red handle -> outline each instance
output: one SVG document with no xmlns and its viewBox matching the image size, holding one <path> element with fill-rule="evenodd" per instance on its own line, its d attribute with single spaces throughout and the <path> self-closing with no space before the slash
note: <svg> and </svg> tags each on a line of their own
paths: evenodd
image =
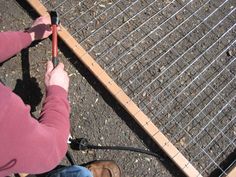
<svg viewBox="0 0 236 177">
<path fill-rule="evenodd" d="M 52 25 L 52 56 L 53 58 L 57 58 L 58 56 L 58 46 L 57 31 L 57 25 Z"/>
</svg>

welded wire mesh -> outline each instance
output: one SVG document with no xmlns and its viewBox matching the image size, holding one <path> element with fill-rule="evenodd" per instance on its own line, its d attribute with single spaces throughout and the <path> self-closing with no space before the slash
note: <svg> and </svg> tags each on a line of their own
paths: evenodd
<svg viewBox="0 0 236 177">
<path fill-rule="evenodd" d="M 43 0 L 43 4 L 49 9 L 57 10 L 60 14 L 62 23 L 77 40 L 139 107 L 197 169 L 204 177 L 211 174 L 226 175 L 226 170 L 235 164 L 236 130 L 235 122 L 236 110 L 236 81 L 235 77 L 236 69 L 236 43 L 236 30 L 235 26 L 236 18 L 236 0 L 164 0 L 160 1 L 154 0 L 99 0 L 95 1 L 89 0 L 78 1 L 74 0 Z"/>
</svg>

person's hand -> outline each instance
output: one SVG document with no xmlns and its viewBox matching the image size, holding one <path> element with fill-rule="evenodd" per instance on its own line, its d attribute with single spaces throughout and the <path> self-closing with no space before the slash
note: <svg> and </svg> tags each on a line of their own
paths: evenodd
<svg viewBox="0 0 236 177">
<path fill-rule="evenodd" d="M 47 69 L 45 75 L 45 83 L 46 87 L 48 87 L 52 85 L 56 85 L 61 87 L 65 89 L 68 93 L 69 82 L 69 78 L 67 73 L 64 69 L 64 65 L 63 63 L 59 63 L 54 69 L 53 67 L 53 63 L 50 61 L 48 61 L 47 64 Z"/>
<path fill-rule="evenodd" d="M 42 16 L 36 19 L 33 23 L 31 27 L 27 30 L 29 33 L 31 37 L 32 41 L 37 40 L 44 39 L 48 37 L 52 34 L 51 25 L 51 19 L 49 15 L 45 16 Z"/>
</svg>

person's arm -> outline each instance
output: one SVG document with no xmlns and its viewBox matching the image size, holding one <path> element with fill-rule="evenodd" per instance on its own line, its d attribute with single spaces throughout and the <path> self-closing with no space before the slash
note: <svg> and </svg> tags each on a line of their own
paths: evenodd
<svg viewBox="0 0 236 177">
<path fill-rule="evenodd" d="M 27 32 L 0 32 L 0 63 L 6 60 L 19 52 L 23 49 L 27 47 L 31 44 L 32 40 L 30 34 Z"/>
<path fill-rule="evenodd" d="M 67 149 L 67 142 L 69 134 L 70 125 L 69 120 L 69 116 L 70 110 L 68 101 L 67 96 L 67 92 L 62 88 L 58 86 L 54 85 L 47 88 L 47 93 L 46 98 L 44 102 L 43 111 L 42 111 L 40 123 L 36 123 L 33 132 L 29 132 L 31 138 L 33 138 L 28 141 L 31 145 L 24 150 L 28 150 L 28 156 L 31 157 L 27 159 L 25 158 L 23 162 L 24 166 L 20 172 L 35 174 L 41 173 L 49 171 L 57 166 L 65 156 Z M 31 144 L 32 140 L 35 142 Z"/>
<path fill-rule="evenodd" d="M 27 47 L 32 43 L 30 42 L 37 40 L 47 38 L 51 33 L 50 22 L 51 24 L 50 17 L 48 16 L 43 16 L 45 17 L 40 17 L 35 20 L 33 24 L 29 30 L 25 32 L 21 31 L 15 32 L 17 31 L 1 32 L 0 33 L 0 63 L 3 62 L 19 52 L 23 49 Z"/>
<path fill-rule="evenodd" d="M 29 106 L 25 106 L 21 99 L 4 86 L 0 85 L 1 94 L 0 92 L 1 99 L 5 102 L 0 101 L 0 105 L 2 108 L 0 115 L 1 126 L 0 133 L 1 142 L 0 155 L 1 156 L 0 163 L 1 166 L 15 159 L 15 165 L 10 168 L 7 165 L 6 170 L 2 171 L 0 169 L 0 176 L 9 175 L 13 173 L 24 173 L 37 174 L 49 171 L 58 165 L 64 156 L 67 150 L 67 139 L 69 135 L 69 105 L 67 97 L 67 92 L 62 87 L 54 85 L 47 88 L 47 93 L 43 108 L 41 123 L 31 117 Z"/>
<path fill-rule="evenodd" d="M 22 171 L 25 172 L 30 173 L 34 172 L 38 173 L 43 171 L 45 172 L 50 170 L 59 164 L 59 163 L 65 155 L 67 148 L 67 142 L 69 134 L 70 123 L 69 122 L 69 116 L 70 110 L 68 101 L 67 96 L 69 84 L 69 78 L 67 73 L 64 69 L 64 65 L 60 62 L 56 68 L 54 68 L 52 62 L 48 60 L 47 66 L 47 70 L 45 74 L 45 83 L 47 90 L 42 112 L 41 111 L 40 125 L 35 136 L 41 140 L 35 146 L 39 148 L 38 151 L 43 151 L 41 156 L 37 158 L 31 158 L 35 160 L 29 162 L 29 164 L 34 164 L 35 170 L 29 169 L 34 171 Z M 45 157 L 48 160 L 45 163 Z M 40 142 L 44 140 L 46 142 Z M 42 137 L 42 132 L 44 133 Z M 44 165 L 40 164 L 44 163 Z"/>
<path fill-rule="evenodd" d="M 35 136 L 36 138 L 38 135 L 39 140 L 38 145 L 36 143 L 35 146 L 39 148 L 38 151 L 43 151 L 41 156 L 37 158 L 31 158 L 34 160 L 28 163 L 30 164 L 34 164 L 35 170 L 32 171 L 22 171 L 24 172 L 31 173 L 34 171 L 34 173 L 43 172 L 39 170 L 43 170 L 45 172 L 50 170 L 59 164 L 59 163 L 65 155 L 67 148 L 67 142 L 69 134 L 70 123 L 69 122 L 69 116 L 70 110 L 68 101 L 67 96 L 69 84 L 69 78 L 67 72 L 64 71 L 64 65 L 60 62 L 57 67 L 53 69 L 53 65 L 51 61 L 48 61 L 47 66 L 47 70 L 45 74 L 45 83 L 47 90 L 42 112 L 41 111 L 40 125 Z M 41 166 L 42 169 L 38 168 Z M 42 132 L 44 133 L 42 137 Z M 46 157 L 47 163 L 45 160 Z M 44 165 L 40 164 L 44 163 Z"/>
<path fill-rule="evenodd" d="M 64 70 L 64 66 L 61 62 L 56 68 L 53 68 L 53 64 L 50 60 L 47 65 L 47 71 L 45 75 L 46 95 L 40 120 L 39 122 L 31 117 L 29 106 L 24 105 L 23 101 L 8 88 L 0 84 L 0 108 L 1 106 L 0 119 L 1 124 L 0 133 L 1 144 L 0 153 L 1 158 L 0 160 L 0 164 L 7 164 L 14 159 L 15 165 L 12 166 L 3 171 L 0 170 L 0 176 L 8 175 L 12 173 L 24 173 L 37 174 L 49 171 L 58 165 L 64 156 L 67 150 L 67 141 L 69 134 L 70 123 L 69 122 L 69 116 L 70 110 L 67 96 L 69 84 L 69 78 L 67 74 Z"/>
</svg>

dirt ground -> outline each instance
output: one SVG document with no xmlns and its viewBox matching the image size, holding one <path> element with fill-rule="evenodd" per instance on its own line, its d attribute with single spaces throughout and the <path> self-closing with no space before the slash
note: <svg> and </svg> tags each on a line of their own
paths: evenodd
<svg viewBox="0 0 236 177">
<path fill-rule="evenodd" d="M 152 142 L 129 116 L 99 83 L 71 53 L 69 50 L 61 45 L 60 59 L 63 61 L 70 77 L 70 92 L 69 97 L 71 105 L 71 132 L 76 137 L 84 137 L 89 139 L 91 143 L 105 145 L 120 145 L 137 147 L 147 149 L 149 148 L 163 156 L 165 160 L 164 163 L 157 159 L 147 155 L 142 155 L 137 153 L 97 150 L 93 150 L 77 152 L 72 152 L 79 165 L 97 159 L 109 159 L 114 160 L 120 165 L 123 172 L 123 176 L 127 177 L 154 176 L 182 176 L 181 172 L 178 170 Z M 33 116 L 38 117 L 41 109 L 43 98 L 45 92 L 43 83 L 46 60 L 50 59 L 51 49 L 51 40 L 48 39 L 35 44 L 13 57 L 2 65 L 0 71 L 0 79 L 8 86 L 21 96 L 26 103 L 31 105 Z M 0 1 L 0 31 L 17 30 L 23 30 L 31 25 L 32 19 L 17 1 L 13 0 L 7 1 Z M 68 163 L 65 159 L 62 164 Z"/>
<path fill-rule="evenodd" d="M 221 172 L 218 167 L 225 169 L 235 157 L 235 107 L 236 100 L 232 98 L 236 95 L 235 76 L 235 44 L 228 50 L 222 51 L 235 40 L 235 28 L 230 29 L 225 36 L 221 37 L 235 23 L 236 13 L 231 13 L 227 19 L 223 19 L 236 5 L 234 0 L 226 0 L 223 6 L 221 0 L 209 0 L 193 1 L 177 0 L 173 3 L 168 0 L 158 1 L 150 0 L 130 1 L 108 0 L 91 1 L 61 0 L 54 1 L 42 0 L 48 9 L 56 8 L 61 16 L 61 22 L 80 43 L 96 60 L 152 121 L 191 162 L 205 176 L 219 176 Z M 64 44 L 60 41 L 60 59 L 64 62 L 70 77 L 70 90 L 69 97 L 71 105 L 71 133 L 76 137 L 84 137 L 89 139 L 91 143 L 103 145 L 119 145 L 130 146 L 148 149 L 159 154 L 163 160 L 146 155 L 136 153 L 111 151 L 93 150 L 73 152 L 78 164 L 82 164 L 95 159 L 113 159 L 121 166 L 124 177 L 164 176 L 184 176 L 180 170 L 163 153 L 93 76 L 76 58 Z M 31 104 L 33 115 L 38 118 L 42 105 L 44 90 L 43 80 L 45 65 L 51 54 L 51 40 L 49 39 L 34 44 L 28 49 L 23 51 L 2 65 L 0 71 L 0 78 L 19 95 L 23 98 L 26 104 Z M 24 29 L 29 26 L 35 16 L 34 11 L 23 2 L 12 0 L 0 2 L 0 31 Z M 223 129 L 229 122 L 233 122 L 227 129 Z M 67 164 L 66 158 L 62 163 Z M 211 15 L 216 10 L 216 14 Z M 215 60 L 220 55 L 219 59 Z"/>
</svg>

